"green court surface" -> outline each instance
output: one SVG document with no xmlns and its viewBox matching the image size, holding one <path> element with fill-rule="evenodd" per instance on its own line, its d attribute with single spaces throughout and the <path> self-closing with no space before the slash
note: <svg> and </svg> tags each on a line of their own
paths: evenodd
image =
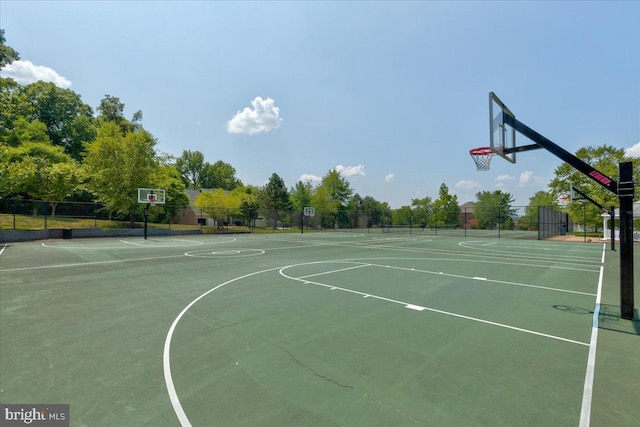
<svg viewBox="0 0 640 427">
<path fill-rule="evenodd" d="M 0 245 L 0 403 L 68 403 L 72 426 L 522 426 L 635 426 L 640 418 L 640 322 L 619 319 L 619 256 L 604 243 L 538 241 L 519 238 L 477 238 L 399 235 L 348 231 L 298 234 L 197 236 L 151 238 L 54 240 Z M 634 264 L 640 265 L 637 245 Z"/>
</svg>

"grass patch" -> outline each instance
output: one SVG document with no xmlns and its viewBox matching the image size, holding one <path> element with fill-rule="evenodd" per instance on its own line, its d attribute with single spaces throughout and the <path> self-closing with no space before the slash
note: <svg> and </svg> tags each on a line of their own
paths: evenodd
<svg viewBox="0 0 640 427">
<path fill-rule="evenodd" d="M 97 220 L 90 218 L 72 218 L 74 217 L 47 216 L 45 221 L 45 216 L 15 215 L 15 230 L 37 230 L 46 228 L 53 229 L 74 229 L 89 228 L 112 229 L 124 229 L 129 228 L 129 221 Z M 169 228 L 177 230 L 184 230 L 197 229 L 199 225 L 171 224 L 166 224 L 148 223 L 148 228 Z M 0 229 L 14 229 L 14 215 L 8 214 L 0 214 Z M 144 228 L 144 222 L 136 222 L 134 228 Z"/>
<path fill-rule="evenodd" d="M 586 232 L 586 237 L 597 238 L 603 238 L 603 233 L 601 232 Z M 585 236 L 585 232 L 568 232 L 567 234 L 572 236 L 576 236 L 581 237 Z"/>
</svg>

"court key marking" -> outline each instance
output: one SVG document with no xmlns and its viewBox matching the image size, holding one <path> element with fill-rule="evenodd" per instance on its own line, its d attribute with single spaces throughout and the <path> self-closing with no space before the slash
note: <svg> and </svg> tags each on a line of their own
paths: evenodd
<svg viewBox="0 0 640 427">
<path fill-rule="evenodd" d="M 424 307 L 409 303 L 355 290 L 308 280 L 308 276 L 300 278 L 287 275 L 284 271 L 289 268 L 307 264 L 304 263 L 292 266 L 282 267 L 279 271 L 280 275 L 291 280 L 322 287 L 332 290 L 338 290 L 370 298 L 402 305 L 406 308 L 418 311 L 428 311 L 446 315 L 476 322 L 513 330 L 556 340 L 589 347 L 590 344 L 557 336 L 517 327 L 487 320 L 429 307 Z M 327 272 L 330 273 L 346 270 L 344 269 Z M 310 264 L 317 264 L 317 262 L 307 263 Z M 362 265 L 363 267 L 369 265 Z M 320 275 L 320 273 L 314 275 Z"/>
</svg>

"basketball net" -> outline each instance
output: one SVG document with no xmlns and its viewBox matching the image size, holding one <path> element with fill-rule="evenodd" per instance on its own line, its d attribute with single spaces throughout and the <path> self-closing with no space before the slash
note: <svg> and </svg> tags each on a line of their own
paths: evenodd
<svg viewBox="0 0 640 427">
<path fill-rule="evenodd" d="M 478 148 L 470 149 L 470 154 L 476 165 L 478 171 L 486 171 L 490 169 L 490 165 L 492 158 L 495 154 L 490 147 L 482 147 Z"/>
</svg>

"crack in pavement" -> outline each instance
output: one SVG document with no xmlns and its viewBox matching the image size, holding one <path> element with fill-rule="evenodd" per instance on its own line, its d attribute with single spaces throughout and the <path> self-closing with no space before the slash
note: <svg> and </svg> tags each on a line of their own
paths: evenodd
<svg viewBox="0 0 640 427">
<path fill-rule="evenodd" d="M 284 352 L 298 365 L 312 373 L 313 375 L 340 387 L 350 389 L 355 391 L 367 399 L 374 402 L 379 405 L 392 410 L 398 414 L 418 425 L 427 425 L 411 415 L 404 412 L 399 408 L 365 392 L 357 387 L 340 383 L 339 382 L 320 373 L 310 366 L 307 365 L 300 360 L 292 353 L 286 349 L 275 344 L 270 343 Z"/>
</svg>

